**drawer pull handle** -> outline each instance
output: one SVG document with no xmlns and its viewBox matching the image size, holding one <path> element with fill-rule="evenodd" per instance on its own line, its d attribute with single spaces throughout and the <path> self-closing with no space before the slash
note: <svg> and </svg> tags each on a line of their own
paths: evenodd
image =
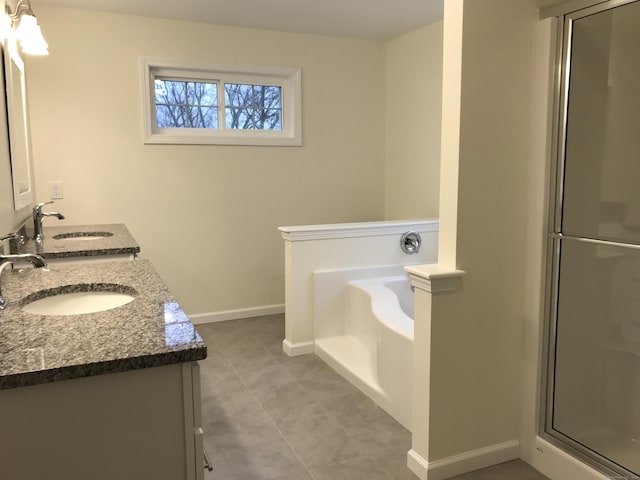
<svg viewBox="0 0 640 480">
<path fill-rule="evenodd" d="M 203 449 L 204 461 L 204 468 L 208 471 L 210 472 L 213 471 L 213 463 L 211 462 L 207 453 L 206 450 Z"/>
</svg>

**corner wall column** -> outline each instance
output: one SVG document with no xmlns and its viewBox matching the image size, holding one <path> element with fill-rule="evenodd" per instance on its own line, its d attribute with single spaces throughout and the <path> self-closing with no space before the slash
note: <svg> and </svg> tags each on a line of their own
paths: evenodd
<svg viewBox="0 0 640 480">
<path fill-rule="evenodd" d="M 412 448 L 408 453 L 407 466 L 423 480 L 432 480 L 437 477 L 429 473 L 429 434 L 431 370 L 431 341 L 432 325 L 434 321 L 444 321 L 443 297 L 454 294 L 462 289 L 462 278 L 464 271 L 453 269 L 437 264 L 405 267 L 415 291 L 414 304 L 415 302 L 413 384 Z"/>
</svg>

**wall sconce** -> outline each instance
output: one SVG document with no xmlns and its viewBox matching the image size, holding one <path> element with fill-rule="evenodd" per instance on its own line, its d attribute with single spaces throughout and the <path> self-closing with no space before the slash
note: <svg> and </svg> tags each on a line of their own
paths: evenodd
<svg viewBox="0 0 640 480">
<path fill-rule="evenodd" d="M 11 25 L 14 30 L 16 38 L 19 42 L 23 53 L 31 55 L 48 55 L 48 45 L 45 40 L 31 7 L 29 0 L 19 0 L 13 12 L 8 4 L 6 7 L 6 13 L 11 21 Z"/>
</svg>

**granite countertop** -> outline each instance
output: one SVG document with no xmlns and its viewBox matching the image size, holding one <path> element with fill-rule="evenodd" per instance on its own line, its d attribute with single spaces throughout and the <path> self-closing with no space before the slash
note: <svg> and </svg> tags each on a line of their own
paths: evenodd
<svg viewBox="0 0 640 480">
<path fill-rule="evenodd" d="M 28 268 L 17 270 L 6 270 L 2 275 L 2 292 L 7 302 L 5 310 L 0 312 L 0 390 L 108 373 L 200 360 L 206 358 L 207 352 L 205 343 L 149 262 L 144 259 L 127 262 L 109 262 L 100 264 L 50 265 L 49 270 Z M 121 292 L 137 292 L 136 299 L 125 305 L 103 312 L 66 316 L 35 315 L 22 311 L 25 297 L 36 298 L 39 291 L 52 289 L 56 291 L 99 289 L 108 284 L 122 286 Z"/>
<path fill-rule="evenodd" d="M 25 244 L 19 248 L 19 253 L 37 253 L 46 259 L 114 255 L 136 254 L 140 252 L 139 246 L 124 224 L 100 224 L 96 225 L 56 226 L 43 226 L 43 232 L 45 239 L 37 243 L 30 238 Z M 84 234 L 77 238 L 68 238 L 69 234 L 79 233 Z M 100 234 L 98 238 L 88 239 L 88 234 Z M 112 234 L 107 236 L 103 234 Z M 59 236 L 64 238 L 55 238 Z"/>
</svg>

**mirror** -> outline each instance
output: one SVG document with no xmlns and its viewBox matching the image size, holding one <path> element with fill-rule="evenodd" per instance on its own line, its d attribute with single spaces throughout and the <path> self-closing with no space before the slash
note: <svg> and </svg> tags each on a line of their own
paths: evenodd
<svg viewBox="0 0 640 480">
<path fill-rule="evenodd" d="M 6 86 L 7 114 L 9 129 L 9 137 L 10 155 L 15 211 L 30 206 L 33 202 L 33 193 L 31 173 L 31 150 L 24 69 L 24 63 L 17 50 L 10 42 L 4 42 L 4 74 Z"/>
</svg>

